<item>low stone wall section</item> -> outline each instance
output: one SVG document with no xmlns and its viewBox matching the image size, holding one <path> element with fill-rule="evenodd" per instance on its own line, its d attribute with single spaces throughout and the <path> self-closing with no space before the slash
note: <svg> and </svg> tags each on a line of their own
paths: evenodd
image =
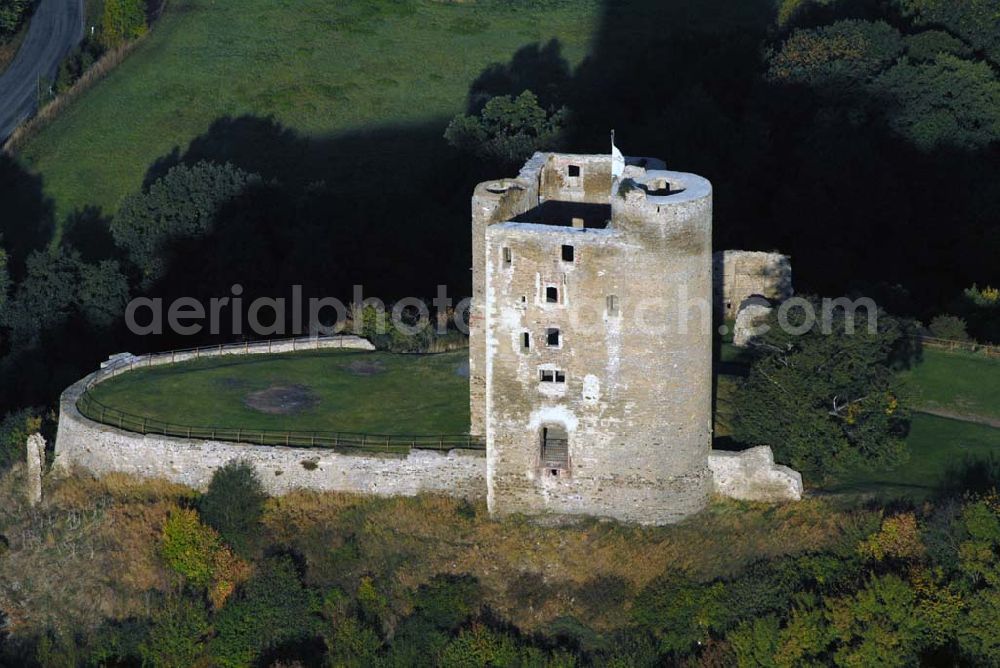
<svg viewBox="0 0 1000 668">
<path fill-rule="evenodd" d="M 741 451 L 728 451 L 712 450 L 709 456 L 709 467 L 712 471 L 714 491 L 719 495 L 742 500 L 770 502 L 796 501 L 801 499 L 803 490 L 801 474 L 789 467 L 775 464 L 770 446 L 759 446 Z"/>
<path fill-rule="evenodd" d="M 486 459 L 483 451 L 457 449 L 446 452 L 413 449 L 405 455 L 365 451 L 347 452 L 328 449 L 254 445 L 134 433 L 93 421 L 80 414 L 76 405 L 81 395 L 94 383 L 133 369 L 216 355 L 274 353 L 332 348 L 372 349 L 371 343 L 357 337 L 336 337 L 331 339 L 282 341 L 267 345 L 262 343 L 141 356 L 119 356 L 104 368 L 71 385 L 61 396 L 54 469 L 63 473 L 77 466 L 99 475 L 117 471 L 150 478 L 163 478 L 204 491 L 216 469 L 235 459 L 249 461 L 257 470 L 269 495 L 280 495 L 296 489 L 349 492 L 385 496 L 412 496 L 426 491 L 473 499 L 486 497 Z"/>
</svg>

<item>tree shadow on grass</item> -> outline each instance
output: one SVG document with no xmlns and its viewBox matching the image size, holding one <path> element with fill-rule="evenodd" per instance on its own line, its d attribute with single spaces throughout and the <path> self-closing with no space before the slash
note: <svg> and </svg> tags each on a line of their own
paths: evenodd
<svg viewBox="0 0 1000 668">
<path fill-rule="evenodd" d="M 267 117 L 220 118 L 184 150 L 175 150 L 153 163 L 145 180 L 151 184 L 173 166 L 205 160 L 231 164 L 262 176 L 262 182 L 222 207 L 209 234 L 175 242 L 166 250 L 166 273 L 146 294 L 164 299 L 164 303 L 183 295 L 206 300 L 229 295 L 232 284 L 241 284 L 245 305 L 258 297 L 289 298 L 292 285 L 302 286 L 303 297 L 335 297 L 349 303 L 355 285 L 362 285 L 364 297 L 377 297 L 389 302 L 405 297 L 432 298 L 442 284 L 456 303 L 470 293 L 471 238 L 469 200 L 474 184 L 492 174 L 448 147 L 442 137 L 445 120 L 404 127 L 388 127 L 322 138 L 305 137 Z M 192 338 L 143 339 L 143 348 L 193 344 Z M 223 340 L 230 340 L 235 332 L 222 332 Z"/>
<path fill-rule="evenodd" d="M 51 239 L 54 228 L 53 202 L 44 193 L 41 177 L 30 174 L 13 158 L 0 151 L 0 246 L 7 251 L 9 271 L 13 280 L 19 280 L 24 276 L 27 259 L 31 252 L 45 248 Z"/>
</svg>

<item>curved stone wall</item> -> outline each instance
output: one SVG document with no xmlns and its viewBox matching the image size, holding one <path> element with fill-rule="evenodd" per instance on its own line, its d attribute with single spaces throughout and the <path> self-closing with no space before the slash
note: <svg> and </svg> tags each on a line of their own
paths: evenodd
<svg viewBox="0 0 1000 668">
<path fill-rule="evenodd" d="M 204 490 L 216 469 L 233 460 L 247 460 L 255 466 L 269 494 L 278 495 L 297 489 L 350 492 L 386 496 L 407 496 L 430 492 L 472 499 L 484 497 L 486 490 L 484 452 L 468 450 L 454 450 L 447 452 L 412 450 L 406 455 L 367 452 L 349 453 L 327 449 L 265 446 L 134 433 L 99 423 L 84 417 L 76 408 L 79 398 L 101 372 L 95 372 L 66 389 L 60 399 L 60 414 L 55 449 L 54 468 L 61 472 L 78 466 L 97 474 L 120 472 L 151 478 L 162 478 Z M 155 362 L 146 358 L 133 358 L 135 368 L 164 363 L 162 353 Z M 365 348 L 369 342 L 357 339 L 365 344 L 320 346 Z M 234 354 L 230 350 L 216 354 Z"/>
</svg>

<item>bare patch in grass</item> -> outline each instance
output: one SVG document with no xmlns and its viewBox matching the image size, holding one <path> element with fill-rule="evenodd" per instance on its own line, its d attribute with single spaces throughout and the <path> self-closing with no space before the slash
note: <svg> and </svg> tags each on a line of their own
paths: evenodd
<svg viewBox="0 0 1000 668">
<path fill-rule="evenodd" d="M 380 360 L 355 360 L 343 366 L 353 375 L 360 376 L 373 376 L 385 371 L 385 364 Z"/>
<path fill-rule="evenodd" d="M 274 415 L 286 415 L 298 413 L 313 407 L 318 403 L 318 399 L 309 387 L 302 385 L 291 385 L 287 386 L 272 386 L 266 389 L 247 394 L 244 399 L 244 403 L 248 408 L 262 413 Z"/>
</svg>

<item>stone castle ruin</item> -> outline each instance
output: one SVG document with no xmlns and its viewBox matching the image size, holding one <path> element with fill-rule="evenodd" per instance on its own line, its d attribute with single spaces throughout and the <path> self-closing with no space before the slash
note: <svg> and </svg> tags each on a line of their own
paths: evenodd
<svg viewBox="0 0 1000 668">
<path fill-rule="evenodd" d="M 624 159 L 616 171 L 612 155 L 535 154 L 516 178 L 480 184 L 473 197 L 473 304 L 470 318 L 471 429 L 487 436 L 487 501 L 493 513 L 533 512 L 580 513 L 657 523 L 676 521 L 705 507 L 713 483 L 708 466 L 712 429 L 711 301 L 712 297 L 712 188 L 708 181 L 696 175 L 665 170 L 656 159 Z M 685 286 L 687 299 L 701 300 L 705 308 L 684 333 L 675 328 L 659 336 L 637 325 L 639 304 L 656 304 L 650 322 L 678 313 L 676 286 Z"/>
<path fill-rule="evenodd" d="M 591 515 L 647 524 L 674 523 L 703 509 L 712 493 L 743 499 L 786 500 L 801 497 L 801 476 L 774 463 L 768 447 L 737 453 L 712 451 L 712 304 L 728 304 L 758 296 L 775 299 L 791 292 L 788 258 L 779 255 L 727 252 L 712 259 L 712 184 L 698 175 L 666 170 L 661 160 L 623 157 L 614 147 L 610 155 L 535 154 L 515 177 L 478 184 L 472 199 L 473 281 L 469 345 L 471 435 L 485 439 L 485 451 L 464 449 L 441 452 L 413 449 L 406 455 L 259 445 L 136 433 L 86 418 L 76 405 L 95 373 L 68 388 L 62 396 L 54 467 L 62 471 L 77 466 L 99 473 L 118 471 L 172 480 L 204 489 L 216 468 L 235 458 L 252 461 L 272 495 L 303 488 L 392 496 L 430 492 L 485 499 L 492 515 Z M 137 358 L 128 367 L 174 362 L 171 355 Z M 362 347 L 368 342 L 327 342 L 324 347 Z"/>
</svg>

